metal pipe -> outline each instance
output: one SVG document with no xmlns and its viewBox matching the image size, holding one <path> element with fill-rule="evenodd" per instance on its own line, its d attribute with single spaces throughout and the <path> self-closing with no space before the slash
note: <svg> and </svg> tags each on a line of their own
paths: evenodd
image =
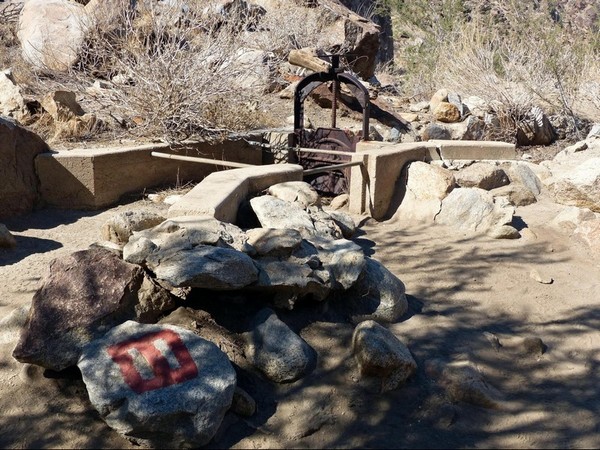
<svg viewBox="0 0 600 450">
<path fill-rule="evenodd" d="M 349 167 L 358 166 L 364 163 L 361 161 L 356 161 L 354 162 L 344 163 L 335 165 L 327 166 L 306 170 L 303 171 L 303 175 L 311 175 L 317 173 Z"/>
<path fill-rule="evenodd" d="M 240 168 L 251 167 L 257 167 L 254 165 L 250 164 L 227 161 L 218 160 L 207 158 L 194 157 L 178 155 L 169 154 L 157 152 L 151 152 L 151 156 L 163 158 L 199 163 L 211 164 L 219 166 Z"/>
<path fill-rule="evenodd" d="M 336 155 L 351 156 L 353 152 L 334 150 L 314 149 L 310 148 L 299 147 L 289 149 L 298 153 L 305 153 L 326 154 Z"/>
</svg>

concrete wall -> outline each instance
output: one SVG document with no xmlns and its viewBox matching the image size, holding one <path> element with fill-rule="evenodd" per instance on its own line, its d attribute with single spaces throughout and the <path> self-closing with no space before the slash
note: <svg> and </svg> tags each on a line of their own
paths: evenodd
<svg viewBox="0 0 600 450">
<path fill-rule="evenodd" d="M 86 209 L 95 209 L 109 206 L 115 203 L 125 194 L 139 192 L 151 187 L 181 184 L 190 181 L 200 181 L 211 173 L 225 168 L 206 164 L 169 160 L 150 156 L 152 151 L 189 156 L 195 156 L 258 165 L 262 165 L 262 150 L 249 144 L 243 139 L 218 144 L 194 143 L 174 149 L 165 144 L 149 145 L 126 148 L 107 148 L 72 150 L 39 154 L 35 161 L 37 175 L 39 179 L 41 197 L 48 205 L 63 208 Z"/>
<path fill-rule="evenodd" d="M 458 160 L 510 160 L 516 158 L 515 145 L 501 142 L 473 141 L 434 141 L 400 144 L 370 141 L 357 143 L 357 152 L 353 157 L 353 161 L 363 161 L 363 167 L 353 167 L 351 177 L 349 206 L 350 212 L 358 214 L 366 213 L 378 220 L 383 219 L 388 212 L 394 193 L 397 181 L 404 166 L 411 161 Z"/>
</svg>

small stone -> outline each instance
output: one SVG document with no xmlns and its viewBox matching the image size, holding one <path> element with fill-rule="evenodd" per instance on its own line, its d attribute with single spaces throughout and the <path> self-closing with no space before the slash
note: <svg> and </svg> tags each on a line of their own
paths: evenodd
<svg viewBox="0 0 600 450">
<path fill-rule="evenodd" d="M 518 230 L 513 227 L 509 225 L 502 225 L 492 229 L 488 232 L 488 236 L 495 239 L 519 239 L 521 236 Z"/>
<path fill-rule="evenodd" d="M 329 208 L 334 210 L 338 210 L 343 208 L 347 206 L 349 201 L 349 195 L 347 194 L 341 194 L 332 199 L 331 203 L 329 204 Z"/>
<path fill-rule="evenodd" d="M 546 346 L 543 342 L 541 338 L 537 337 L 527 337 L 522 340 L 521 346 L 523 350 L 526 354 L 534 355 L 538 356 L 543 354 L 546 350 Z"/>
<path fill-rule="evenodd" d="M 13 235 L 10 232 L 5 225 L 0 223 L 0 248 L 13 248 L 17 246 L 17 242 Z"/>
<path fill-rule="evenodd" d="M 234 392 L 232 401 L 231 410 L 235 413 L 244 417 L 250 417 L 254 415 L 256 411 L 256 403 L 254 399 L 244 390 L 239 387 L 236 387 Z"/>
<path fill-rule="evenodd" d="M 552 284 L 554 280 L 552 278 L 545 275 L 540 274 L 540 273 L 536 268 L 530 270 L 530 278 L 531 278 L 537 282 L 543 284 Z"/>
<path fill-rule="evenodd" d="M 461 116 L 459 109 L 454 105 L 450 103 L 446 102 L 440 102 L 437 107 L 433 111 L 433 115 L 435 119 L 441 122 L 447 123 L 451 123 L 458 122 Z"/>
</svg>

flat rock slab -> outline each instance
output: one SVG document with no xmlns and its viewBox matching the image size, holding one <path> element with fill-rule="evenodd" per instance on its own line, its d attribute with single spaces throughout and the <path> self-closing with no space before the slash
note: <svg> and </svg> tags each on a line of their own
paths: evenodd
<svg viewBox="0 0 600 450">
<path fill-rule="evenodd" d="M 164 325 L 144 325 L 129 321 L 111 330 L 103 337 L 92 342 L 84 348 L 78 363 L 92 403 L 109 426 L 124 435 L 146 445 L 170 448 L 197 447 L 205 444 L 214 436 L 232 400 L 236 384 L 235 372 L 227 357 L 213 344 L 182 328 Z"/>
<path fill-rule="evenodd" d="M 265 195 L 259 197 L 251 198 L 250 204 L 256 215 L 262 227 L 266 228 L 293 229 L 300 231 L 302 233 L 315 234 L 315 227 L 308 212 L 306 211 L 298 204 L 291 203 L 269 195 Z"/>
<path fill-rule="evenodd" d="M 159 280 L 163 280 L 175 287 L 192 287 L 222 290 L 232 290 L 242 288 L 256 281 L 259 272 L 252 259 L 246 254 L 233 249 L 208 246 L 204 245 L 199 245 L 191 249 L 181 251 L 163 259 L 158 264 L 150 266 Z"/>
</svg>

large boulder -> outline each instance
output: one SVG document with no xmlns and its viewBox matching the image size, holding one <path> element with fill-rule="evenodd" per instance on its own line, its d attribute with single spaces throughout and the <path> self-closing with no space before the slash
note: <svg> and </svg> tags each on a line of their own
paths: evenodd
<svg viewBox="0 0 600 450">
<path fill-rule="evenodd" d="M 156 448 L 196 448 L 209 442 L 217 431 L 227 410 L 231 405 L 236 383 L 236 374 L 227 357 L 213 344 L 182 328 L 164 325 L 144 325 L 129 321 L 114 328 L 101 338 L 89 343 L 83 350 L 78 364 L 92 404 L 110 427 L 126 437 L 144 445 Z"/>
<path fill-rule="evenodd" d="M 12 120 L 0 117 L 0 219 L 27 213 L 31 211 L 39 199 L 38 184 L 39 182 L 35 173 L 34 158 L 40 153 L 48 151 L 48 146 L 39 136 L 22 127 Z"/>
<path fill-rule="evenodd" d="M 317 354 L 302 338 L 295 333 L 283 322 L 277 316 L 273 310 L 265 308 L 254 317 L 251 323 L 252 330 L 249 334 L 246 352 L 249 361 L 271 380 L 280 383 L 293 382 L 306 375 L 312 371 L 316 365 Z"/>
<path fill-rule="evenodd" d="M 31 310 L 19 341 L 12 355 L 21 362 L 31 363 L 55 370 L 62 370 L 76 363 L 84 346 L 105 333 L 111 328 L 130 319 L 152 322 L 163 312 L 173 308 L 174 302 L 168 293 L 154 284 L 145 274 L 141 267 L 124 262 L 111 252 L 103 249 L 90 249 L 76 252 L 62 259 L 56 259 L 51 262 L 48 273 L 33 298 Z"/>
<path fill-rule="evenodd" d="M 342 309 L 348 316 L 352 322 L 357 323 L 367 320 L 374 320 L 380 322 L 397 322 L 408 309 L 408 304 L 405 293 L 405 286 L 398 278 L 377 261 L 366 257 L 366 263 L 359 279 L 348 291 L 342 294 L 339 301 Z"/>
<path fill-rule="evenodd" d="M 453 172 L 438 166 L 433 165 L 418 161 L 409 164 L 402 174 L 405 179 L 405 192 L 400 204 L 393 217 L 403 222 L 408 221 L 420 221 L 431 223 L 440 210 L 442 201 L 452 190 L 455 184 L 455 180 Z"/>
<path fill-rule="evenodd" d="M 198 245 L 192 248 L 180 251 L 161 258 L 157 264 L 153 263 L 148 265 L 159 280 L 165 281 L 175 287 L 187 287 L 220 290 L 235 290 L 245 287 L 258 280 L 258 270 L 251 258 L 244 253 L 230 248 L 223 248 L 206 245 Z"/>
<path fill-rule="evenodd" d="M 412 375 L 416 372 L 417 365 L 408 348 L 391 332 L 376 322 L 368 320 L 361 323 L 354 330 L 352 341 L 352 350 L 359 367 L 361 374 L 381 378 L 382 392 L 398 389 Z"/>
<path fill-rule="evenodd" d="M 89 21 L 83 5 L 72 1 L 64 0 L 28 0 L 24 5 L 19 20 L 19 28 L 18 35 L 21 45 L 23 58 L 39 70 L 46 70 L 67 71 L 78 59 L 89 25 Z"/>
<path fill-rule="evenodd" d="M 553 178 L 545 181 L 551 194 L 556 202 L 566 205 L 575 206 L 582 208 L 588 208 L 596 212 L 600 212 L 600 148 L 594 152 L 594 156 L 580 160 L 578 164 L 568 163 L 559 168 L 552 167 Z"/>
<path fill-rule="evenodd" d="M 496 228 L 511 224 L 514 212 L 514 206 L 511 205 L 506 197 L 500 197 L 494 198 L 493 194 L 485 190 L 477 188 L 456 188 L 442 202 L 442 207 L 440 212 L 435 219 L 436 223 L 448 225 L 458 229 L 482 233 L 486 233 L 490 232 Z"/>
</svg>

